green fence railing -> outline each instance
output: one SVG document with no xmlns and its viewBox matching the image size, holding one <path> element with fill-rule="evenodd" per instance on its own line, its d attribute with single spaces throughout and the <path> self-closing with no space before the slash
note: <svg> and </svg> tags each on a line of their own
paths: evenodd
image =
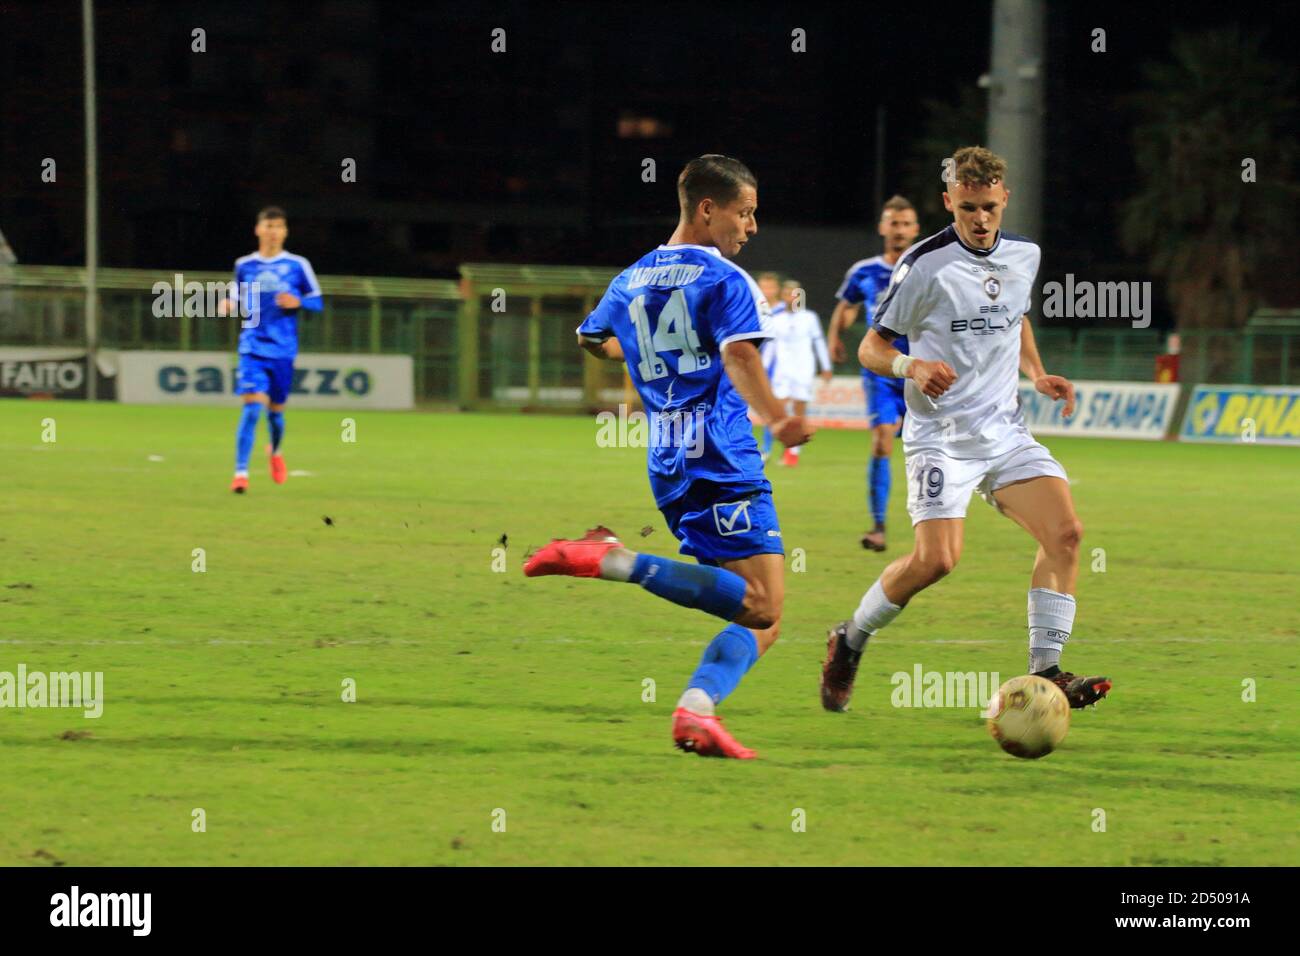
<svg viewBox="0 0 1300 956">
<path fill-rule="evenodd" d="M 413 356 L 417 400 L 463 407 L 588 408 L 636 400 L 621 365 L 598 361 L 576 348 L 574 330 L 599 299 L 616 270 L 612 268 L 512 265 L 469 263 L 461 266 L 461 281 L 321 275 L 325 311 L 299 322 L 302 351 L 407 354 Z M 158 282 L 172 287 L 176 273 L 162 270 L 101 269 L 98 278 L 101 349 L 235 349 L 240 328 L 237 320 L 194 316 L 161 317 L 156 312 Z M 1245 331 L 1189 331 L 1181 334 L 1180 381 L 1269 385 L 1300 385 L 1300 320 L 1292 314 L 1260 310 Z M 13 265 L 0 274 L 0 345 L 85 347 L 84 269 Z M 1049 370 L 1076 379 L 1154 381 L 1157 357 L 1168 349 L 1168 335 L 1151 330 L 1063 329 L 1037 323 L 1036 338 Z M 844 335 L 849 357 L 837 370 L 856 373 L 856 346 L 863 329 L 861 321 Z M 226 283 L 229 273 L 185 272 L 182 282 Z"/>
<path fill-rule="evenodd" d="M 457 320 L 461 302 L 458 283 L 446 280 L 320 275 L 325 310 L 298 323 L 302 351 L 407 354 L 412 355 L 417 399 L 454 403 L 457 395 Z M 194 315 L 160 315 L 162 286 L 175 287 L 177 272 L 111 268 L 98 270 L 99 348 L 110 349 L 235 350 L 241 325 L 236 319 Z M 84 270 L 79 268 L 16 265 L 7 270 L 0 292 L 0 345 L 86 346 Z M 184 301 L 187 283 L 214 284 L 230 282 L 230 273 L 187 271 L 179 274 Z"/>
<path fill-rule="evenodd" d="M 1300 385 L 1300 331 L 1194 331 L 1181 333 L 1179 380 L 1186 383 L 1202 382 L 1265 385 Z M 1052 373 L 1079 380 L 1155 381 L 1156 358 L 1168 350 L 1168 333 L 1147 330 L 1119 329 L 1058 329 L 1035 323 L 1035 338 L 1045 365 Z M 864 330 L 861 322 L 844 336 L 849 358 L 836 369 L 843 372 L 857 371 L 856 346 Z"/>
</svg>

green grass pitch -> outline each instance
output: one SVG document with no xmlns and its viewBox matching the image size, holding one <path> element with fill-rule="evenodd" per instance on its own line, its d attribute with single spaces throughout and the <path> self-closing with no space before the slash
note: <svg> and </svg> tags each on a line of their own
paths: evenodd
<svg viewBox="0 0 1300 956">
<path fill-rule="evenodd" d="M 1022 672 L 1025 660 L 1025 596 L 1034 547 L 1022 531 L 974 498 L 961 565 L 869 645 L 850 714 L 822 713 L 816 686 L 826 627 L 848 615 L 884 563 L 905 547 L 901 451 L 896 456 L 890 552 L 863 552 L 865 435 L 822 431 L 795 470 L 771 468 L 787 550 L 803 548 L 805 570 L 788 574 L 783 637 L 720 710 L 759 761 L 704 760 L 672 749 L 668 715 L 717 622 L 626 585 L 521 575 L 525 548 L 605 522 L 634 546 L 665 555 L 677 550 L 649 496 L 642 449 L 598 449 L 592 418 L 356 412 L 356 442 L 341 441 L 343 414 L 289 409 L 285 452 L 290 468 L 310 472 L 273 487 L 259 450 L 248 497 L 227 492 L 237 409 L 135 407 L 0 401 L 0 671 L 103 671 L 103 717 L 65 709 L 0 709 L 0 864 L 945 864 L 1256 865 L 1300 863 L 1299 796 L 1300 449 L 1047 439 L 1071 475 L 1085 533 L 1077 626 L 1063 663 L 1117 681 L 1110 701 L 1076 716 L 1062 748 L 1040 762 L 1002 755 L 973 709 L 892 707 L 890 675 L 903 670 Z M 493 547 L 508 534 L 504 574 L 494 571 Z"/>
</svg>

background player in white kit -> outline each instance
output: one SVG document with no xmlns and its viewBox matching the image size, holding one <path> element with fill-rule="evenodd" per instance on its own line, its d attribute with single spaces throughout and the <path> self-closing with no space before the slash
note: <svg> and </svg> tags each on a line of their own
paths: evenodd
<svg viewBox="0 0 1300 956">
<path fill-rule="evenodd" d="M 774 321 L 785 314 L 787 306 L 781 297 L 781 280 L 777 273 L 768 271 L 759 273 L 755 280 L 769 310 L 769 319 Z M 775 338 L 770 338 L 763 341 L 760 350 L 763 366 L 770 380 L 773 374 L 776 358 Z M 767 425 L 762 425 L 761 460 L 765 464 L 770 456 L 773 442 L 772 432 Z M 751 420 L 762 421 L 762 416 L 752 409 Z"/>
<path fill-rule="evenodd" d="M 774 335 L 767 345 L 771 350 L 771 364 L 768 370 L 775 396 L 793 408 L 793 414 L 802 417 L 811 399 L 815 374 L 820 367 L 822 379 L 829 381 L 832 376 L 832 367 L 820 320 L 816 313 L 804 307 L 804 291 L 799 281 L 788 279 L 781 284 L 781 301 L 785 308 L 780 312 L 773 311 L 772 324 Z M 786 447 L 782 461 L 782 465 L 793 466 L 798 464 L 801 446 Z"/>
<path fill-rule="evenodd" d="M 953 570 L 962 550 L 966 506 L 974 490 L 1029 532 L 1039 543 L 1028 596 L 1029 670 L 1058 684 L 1074 709 L 1097 703 L 1112 687 L 1108 677 L 1079 677 L 1059 669 L 1060 653 L 1074 626 L 1078 552 L 1083 528 L 1076 515 L 1064 469 L 1028 431 L 1020 409 L 1017 369 L 1043 394 L 1066 401 L 1064 416 L 1074 413 L 1074 387 L 1067 379 L 1044 372 L 1028 317 L 1041 249 L 1032 241 L 999 230 L 1008 197 L 1005 161 L 983 147 L 965 147 L 955 152 L 944 200 L 954 224 L 908 249 L 894 269 L 889 289 L 858 352 L 861 363 L 876 373 L 905 379 L 907 411 L 903 436 L 908 485 L 908 506 L 916 534 L 913 552 L 892 562 L 866 593 L 853 617 L 831 629 L 821 683 L 822 706 L 835 712 L 846 709 L 866 639 L 893 620 L 915 595 Z M 909 337 L 912 355 L 903 355 L 889 343 L 900 334 Z"/>
</svg>

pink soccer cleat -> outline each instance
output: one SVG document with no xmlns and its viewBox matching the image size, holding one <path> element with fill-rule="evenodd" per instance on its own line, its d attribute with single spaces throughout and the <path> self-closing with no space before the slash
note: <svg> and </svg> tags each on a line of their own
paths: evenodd
<svg viewBox="0 0 1300 956">
<path fill-rule="evenodd" d="M 271 477 L 275 484 L 284 484 L 288 476 L 287 467 L 282 456 L 274 451 L 269 444 L 267 450 L 269 456 Z"/>
<path fill-rule="evenodd" d="M 757 757 L 756 752 L 745 747 L 732 737 L 723 726 L 720 717 L 701 715 L 680 707 L 673 712 L 673 735 L 675 746 L 683 751 L 696 753 L 701 756 L 713 756 L 740 759 L 753 759 Z"/>
<path fill-rule="evenodd" d="M 564 575 L 594 578 L 599 577 L 601 560 L 611 549 L 623 547 L 622 543 L 611 530 L 602 525 L 589 530 L 583 538 L 578 540 L 554 539 L 547 545 L 529 557 L 524 566 L 525 576 Z"/>
</svg>

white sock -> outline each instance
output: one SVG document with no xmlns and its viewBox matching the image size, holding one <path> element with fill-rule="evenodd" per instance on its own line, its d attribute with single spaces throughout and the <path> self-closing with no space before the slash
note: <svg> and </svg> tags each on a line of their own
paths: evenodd
<svg viewBox="0 0 1300 956">
<path fill-rule="evenodd" d="M 637 554 L 627 548 L 613 548 L 603 556 L 600 563 L 600 575 L 601 579 L 626 582 L 630 580 Z"/>
<path fill-rule="evenodd" d="M 714 714 L 714 702 L 708 693 L 700 688 L 688 688 L 679 699 L 677 707 L 685 709 L 697 714 L 706 716 Z"/>
<path fill-rule="evenodd" d="M 865 645 L 868 638 L 881 628 L 893 621 L 903 608 L 889 601 L 884 592 L 879 577 L 864 596 L 853 616 L 847 639 L 848 645 L 855 650 L 861 650 Z"/>
<path fill-rule="evenodd" d="M 1029 674 L 1035 674 L 1059 664 L 1062 650 L 1071 633 L 1076 611 L 1076 602 L 1073 596 L 1044 588 L 1031 588 L 1028 594 Z"/>
<path fill-rule="evenodd" d="M 793 456 L 797 457 L 800 455 L 802 446 L 795 446 L 789 449 L 789 450 Z"/>
<path fill-rule="evenodd" d="M 241 471 L 236 471 L 234 477 L 239 478 L 248 478 L 249 473 L 246 469 Z"/>
</svg>

